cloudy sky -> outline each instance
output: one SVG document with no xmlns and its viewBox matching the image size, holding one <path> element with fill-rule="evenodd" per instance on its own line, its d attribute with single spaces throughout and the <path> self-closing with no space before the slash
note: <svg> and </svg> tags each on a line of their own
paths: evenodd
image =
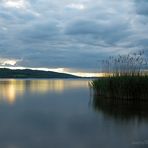
<svg viewBox="0 0 148 148">
<path fill-rule="evenodd" d="M 0 0 L 0 66 L 6 66 L 13 65 L 21 67 L 48 68 L 66 68 L 63 70 L 72 71 L 78 71 L 95 72 L 98 68 L 98 61 L 110 55 L 123 54 L 129 52 L 133 52 L 144 48 L 147 53 L 148 39 L 148 0 Z"/>
</svg>

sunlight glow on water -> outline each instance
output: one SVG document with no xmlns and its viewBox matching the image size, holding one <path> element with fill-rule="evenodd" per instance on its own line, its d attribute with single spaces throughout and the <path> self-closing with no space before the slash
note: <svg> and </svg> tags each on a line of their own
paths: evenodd
<svg viewBox="0 0 148 148">
<path fill-rule="evenodd" d="M 90 91 L 88 84 L 89 80 L 77 79 L 41 79 L 7 80 L 1 79 L 0 82 L 0 148 L 99 148 L 97 147 L 104 148 L 147 148 L 148 132 L 148 109 L 144 110 L 138 105 L 134 111 L 129 104 L 128 106 L 121 106 L 114 104 L 108 104 L 95 100 L 95 98 L 91 98 Z"/>
<path fill-rule="evenodd" d="M 5 101 L 10 104 L 13 104 L 19 96 L 22 96 L 26 90 L 31 91 L 29 92 L 35 93 L 35 92 L 43 94 L 48 92 L 52 92 L 61 93 L 65 90 L 77 88 L 87 88 L 88 86 L 88 82 L 86 81 L 81 81 L 79 84 L 78 81 L 72 80 L 68 81 L 70 80 L 54 79 L 56 80 L 29 80 L 23 81 L 25 80 L 19 80 L 11 79 L 9 80 L 1 80 L 0 83 L 0 101 Z"/>
</svg>

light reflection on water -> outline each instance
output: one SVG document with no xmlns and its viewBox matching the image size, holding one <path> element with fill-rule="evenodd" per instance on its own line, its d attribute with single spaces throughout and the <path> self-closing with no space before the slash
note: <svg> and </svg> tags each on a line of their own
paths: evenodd
<svg viewBox="0 0 148 148">
<path fill-rule="evenodd" d="M 32 93 L 36 92 L 42 94 L 49 92 L 52 92 L 61 93 L 65 90 L 77 88 L 87 88 L 88 86 L 88 82 L 86 81 L 64 80 L 65 79 L 43 80 L 21 80 L 9 79 L 7 80 L 1 80 L 0 83 L 0 101 L 5 101 L 10 104 L 13 104 L 16 100 L 16 99 L 24 94 L 27 90 Z"/>
<path fill-rule="evenodd" d="M 90 99 L 90 91 L 88 85 L 88 80 L 75 79 L 70 79 L 66 80 L 62 79 L 54 79 L 45 80 L 31 79 L 29 80 L 0 80 L 0 148 L 99 148 L 97 147 L 104 148 L 147 148 L 148 132 L 148 115 L 146 111 L 138 107 L 134 112 L 130 105 L 122 108 L 113 104 L 109 105 L 94 99 L 92 103 Z"/>
<path fill-rule="evenodd" d="M 0 91 L 1 89 L 0 94 L 0 101 L 5 101 L 9 103 L 9 104 L 13 104 L 15 102 L 16 98 L 20 96 L 21 95 L 23 95 L 25 88 L 25 81 L 19 80 L 21 81 L 13 80 L 4 80 L 0 81 Z"/>
</svg>

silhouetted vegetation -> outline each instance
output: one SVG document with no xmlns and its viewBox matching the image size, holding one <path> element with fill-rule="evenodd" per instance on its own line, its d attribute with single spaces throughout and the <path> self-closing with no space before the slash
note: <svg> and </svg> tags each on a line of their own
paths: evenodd
<svg viewBox="0 0 148 148">
<path fill-rule="evenodd" d="M 120 55 L 117 57 L 111 57 L 107 60 L 102 61 L 102 72 L 105 73 L 105 77 L 99 78 L 96 80 L 92 81 L 91 85 L 92 85 L 94 92 L 97 96 L 102 96 L 105 98 L 120 99 L 127 100 L 125 99 L 132 100 L 148 100 L 148 66 L 147 59 L 144 55 L 144 51 L 139 51 L 141 52 L 125 55 Z"/>
<path fill-rule="evenodd" d="M 113 76 L 111 77 L 107 77 L 101 78 L 92 82 L 93 90 L 94 88 L 94 93 L 100 96 L 103 96 L 107 98 L 111 98 L 118 99 L 118 98 L 123 99 L 137 99 L 135 100 L 141 99 L 145 100 L 146 98 L 148 101 L 148 76 Z"/>
<path fill-rule="evenodd" d="M 148 59 L 145 57 L 144 52 L 145 51 L 138 51 L 140 52 L 124 55 L 119 55 L 116 57 L 112 57 L 110 56 L 107 60 L 103 60 L 101 66 L 102 64 L 102 73 L 104 73 L 106 77 L 107 76 L 139 76 L 148 75 Z"/>
<path fill-rule="evenodd" d="M 48 71 L 31 70 L 30 69 L 20 70 L 14 70 L 3 68 L 1 68 L 0 71 L 0 78 L 78 78 L 78 77 L 73 75 L 61 73 L 54 72 Z"/>
</svg>

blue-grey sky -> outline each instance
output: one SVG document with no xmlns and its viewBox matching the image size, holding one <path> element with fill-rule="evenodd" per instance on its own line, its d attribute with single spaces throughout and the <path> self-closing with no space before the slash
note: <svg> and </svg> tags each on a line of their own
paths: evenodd
<svg viewBox="0 0 148 148">
<path fill-rule="evenodd" d="M 98 61 L 110 55 L 122 54 L 142 49 L 148 50 L 147 48 L 148 44 L 148 0 L 0 0 L 0 65 L 13 65 L 27 67 L 36 67 L 59 68 L 68 68 L 72 70 L 84 71 L 88 71 L 92 72 L 97 71 L 98 65 Z"/>
</svg>

